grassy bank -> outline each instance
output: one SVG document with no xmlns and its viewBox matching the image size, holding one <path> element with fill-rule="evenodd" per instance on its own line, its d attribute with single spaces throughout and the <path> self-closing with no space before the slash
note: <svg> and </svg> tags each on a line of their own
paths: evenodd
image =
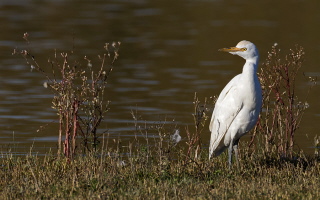
<svg viewBox="0 0 320 200">
<path fill-rule="evenodd" d="M 226 155 L 208 161 L 206 154 L 196 161 L 189 160 L 185 162 L 185 155 L 180 151 L 176 149 L 175 154 L 176 158 L 171 160 L 169 156 L 156 156 L 157 154 L 145 153 L 143 149 L 128 157 L 122 157 L 108 156 L 108 152 L 99 152 L 106 156 L 90 155 L 82 157 L 77 157 L 71 162 L 64 158 L 58 158 L 54 156 L 36 157 L 38 156 L 14 157 L 9 154 L 4 154 L 1 160 L 0 177 L 0 199 L 107 199 L 111 198 L 118 199 L 228 199 L 314 199 L 320 198 L 319 186 L 320 165 L 316 158 L 302 158 L 288 161 L 275 158 L 271 159 L 264 156 L 254 156 L 242 155 L 239 169 L 235 166 L 230 171 L 227 166 Z"/>
<path fill-rule="evenodd" d="M 308 107 L 307 99 L 299 100 L 295 93 L 295 81 L 303 62 L 304 56 L 303 48 L 297 46 L 284 58 L 276 45 L 273 46 L 262 66 L 259 76 L 263 90 L 263 109 L 256 127 L 252 132 L 249 143 L 241 143 L 240 154 L 240 164 L 228 169 L 226 154 L 208 161 L 207 141 L 203 141 L 203 134 L 209 134 L 207 122 L 210 118 L 212 110 L 207 109 L 206 105 L 211 104 L 215 97 L 207 98 L 201 103 L 195 94 L 193 105 L 194 126 L 179 127 L 179 124 L 169 125 L 165 121 L 158 124 L 142 120 L 137 112 L 131 111 L 134 127 L 133 139 L 125 144 L 119 140 L 111 140 L 101 136 L 109 134 L 100 132 L 100 125 L 107 116 L 109 108 L 112 104 L 106 99 L 108 80 L 114 68 L 114 62 L 118 57 L 120 42 L 106 43 L 103 52 L 98 57 L 99 64 L 94 66 L 88 56 L 78 62 L 73 52 L 56 54 L 48 60 L 48 64 L 39 65 L 29 48 L 28 34 L 24 33 L 24 38 L 27 43 L 26 50 L 14 50 L 14 55 L 22 56 L 31 69 L 40 72 L 47 80 L 45 85 L 54 95 L 52 105 L 57 112 L 59 125 L 58 136 L 58 152 L 39 157 L 32 154 L 18 157 L 4 152 L 0 161 L 0 199 L 318 199 L 320 183 L 319 178 L 320 167 L 318 153 L 308 157 L 295 148 L 294 137 L 302 119 L 304 112 Z M 178 126 L 181 130 L 183 139 L 173 139 L 172 134 Z M 315 147 L 320 147 L 316 138 Z"/>
</svg>

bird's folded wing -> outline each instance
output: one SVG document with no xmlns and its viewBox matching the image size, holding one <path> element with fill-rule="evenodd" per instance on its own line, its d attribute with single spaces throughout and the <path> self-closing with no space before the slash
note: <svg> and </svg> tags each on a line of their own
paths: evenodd
<svg viewBox="0 0 320 200">
<path fill-rule="evenodd" d="M 226 136 L 227 132 L 242 108 L 243 103 L 239 95 L 239 91 L 236 83 L 238 83 L 240 76 L 238 75 L 231 80 L 222 91 L 215 105 L 210 124 L 209 128 L 211 132 L 210 147 L 210 153 L 212 153 L 219 145 L 224 136 Z"/>
</svg>

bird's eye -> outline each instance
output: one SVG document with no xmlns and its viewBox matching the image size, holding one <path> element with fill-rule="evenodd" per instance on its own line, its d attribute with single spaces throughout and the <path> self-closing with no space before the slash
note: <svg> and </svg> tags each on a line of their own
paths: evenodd
<svg viewBox="0 0 320 200">
<path fill-rule="evenodd" d="M 246 48 L 242 48 L 243 51 L 246 51 L 248 49 Z"/>
</svg>

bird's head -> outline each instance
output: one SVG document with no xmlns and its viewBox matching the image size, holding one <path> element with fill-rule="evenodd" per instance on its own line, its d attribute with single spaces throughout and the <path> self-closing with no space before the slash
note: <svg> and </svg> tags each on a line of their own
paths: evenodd
<svg viewBox="0 0 320 200">
<path fill-rule="evenodd" d="M 234 55 L 237 55 L 242 57 L 247 60 L 250 59 L 258 59 L 259 55 L 258 50 L 254 44 L 248 41 L 244 40 L 242 41 L 240 41 L 236 46 L 236 47 L 225 48 L 219 49 L 219 51 L 228 52 Z"/>
</svg>

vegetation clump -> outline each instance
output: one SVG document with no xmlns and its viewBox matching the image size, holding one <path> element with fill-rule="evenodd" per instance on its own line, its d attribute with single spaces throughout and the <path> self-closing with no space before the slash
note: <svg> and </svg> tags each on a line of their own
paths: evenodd
<svg viewBox="0 0 320 200">
<path fill-rule="evenodd" d="M 257 132 L 263 137 L 261 146 L 264 146 L 265 153 L 268 154 L 275 152 L 283 157 L 288 157 L 292 158 L 294 151 L 294 137 L 299 126 L 305 110 L 308 108 L 307 98 L 309 91 L 307 91 L 304 100 L 300 100 L 297 95 L 295 86 L 297 77 L 304 61 L 304 52 L 303 48 L 298 46 L 294 49 L 290 49 L 290 53 L 283 58 L 281 57 L 280 50 L 275 44 L 269 53 L 266 60 L 262 65 L 260 74 L 260 80 L 264 90 L 263 103 L 263 111 L 260 117 L 260 119 L 256 128 L 255 137 Z M 315 80 L 310 79 L 311 82 L 315 83 Z"/>
<path fill-rule="evenodd" d="M 114 63 L 119 55 L 120 42 L 113 42 L 112 44 L 106 43 L 104 47 L 106 51 L 102 56 L 98 55 L 100 62 L 100 66 L 93 66 L 91 61 L 86 55 L 83 59 L 87 62 L 84 66 L 81 62 L 71 58 L 75 51 L 57 53 L 55 52 L 53 58 L 48 59 L 48 65 L 42 66 L 36 60 L 30 49 L 26 50 L 14 50 L 13 54 L 21 54 L 33 71 L 36 70 L 42 74 L 47 80 L 43 86 L 50 88 L 54 96 L 52 102 L 52 106 L 57 112 L 59 119 L 58 155 L 60 155 L 63 148 L 63 153 L 67 158 L 71 158 L 76 154 L 76 150 L 80 149 L 85 153 L 88 151 L 95 150 L 99 142 L 98 137 L 98 129 L 101 122 L 105 116 L 109 108 L 109 101 L 105 99 L 105 92 L 109 76 L 113 69 Z M 23 38 L 29 46 L 29 34 L 25 32 Z M 64 142 L 61 141 L 64 134 Z M 80 144 L 82 148 L 78 148 Z M 78 142 L 79 138 L 82 141 Z"/>
</svg>

